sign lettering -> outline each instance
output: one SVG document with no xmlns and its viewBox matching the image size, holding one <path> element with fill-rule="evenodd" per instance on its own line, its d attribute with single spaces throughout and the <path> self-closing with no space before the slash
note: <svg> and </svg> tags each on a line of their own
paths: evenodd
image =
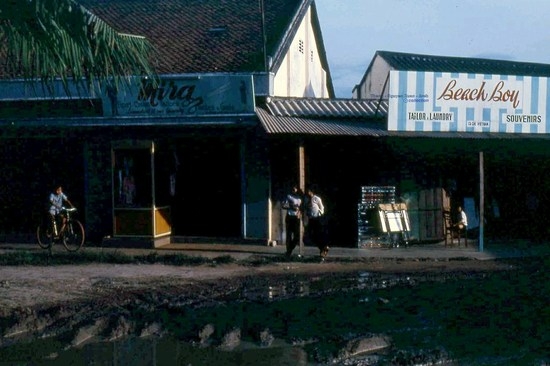
<svg viewBox="0 0 550 366">
<path fill-rule="evenodd" d="M 521 91 L 507 88 L 504 81 L 499 81 L 489 93 L 486 89 L 486 82 L 482 81 L 477 88 L 465 88 L 457 87 L 457 80 L 452 78 L 446 85 L 441 93 L 437 98 L 437 100 L 453 101 L 482 101 L 505 102 L 509 102 L 513 108 L 517 108 L 520 102 L 519 96 Z"/>
</svg>

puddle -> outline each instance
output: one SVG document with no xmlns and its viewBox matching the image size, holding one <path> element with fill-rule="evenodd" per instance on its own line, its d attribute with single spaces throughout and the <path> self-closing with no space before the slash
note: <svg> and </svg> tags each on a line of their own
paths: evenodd
<svg viewBox="0 0 550 366">
<path fill-rule="evenodd" d="M 550 297 L 549 275 L 544 270 L 534 273 L 515 271 L 506 273 L 446 275 L 384 275 L 366 272 L 352 275 L 346 274 L 295 278 L 291 280 L 249 280 L 220 298 L 200 303 L 182 303 L 181 299 L 156 299 L 154 306 L 128 304 L 124 308 L 110 309 L 103 323 L 112 326 L 103 328 L 79 346 L 70 346 L 75 339 L 74 330 L 48 337 L 42 334 L 29 341 L 0 348 L 0 365 L 267 365 L 508 365 L 550 365 L 550 312 L 546 303 Z M 107 342 L 114 326 L 127 331 L 123 337 Z M 139 337 L 155 324 L 153 336 Z M 79 324 L 81 332 L 86 324 Z"/>
</svg>

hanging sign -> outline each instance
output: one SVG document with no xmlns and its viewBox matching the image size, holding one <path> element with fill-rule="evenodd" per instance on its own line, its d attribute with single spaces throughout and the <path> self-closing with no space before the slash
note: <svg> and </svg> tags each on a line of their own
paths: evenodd
<svg viewBox="0 0 550 366">
<path fill-rule="evenodd" d="M 130 86 L 121 86 L 117 89 L 112 85 L 106 85 L 102 91 L 102 100 L 104 117 L 119 116 L 160 117 L 254 114 L 255 110 L 253 84 L 252 75 L 223 75 L 208 75 L 161 77 L 157 85 L 151 79 L 135 78 Z"/>
<path fill-rule="evenodd" d="M 444 131 L 477 132 L 530 133 L 550 133 L 550 123 L 547 119 L 549 105 L 546 101 L 550 84 L 547 77 L 515 76 L 478 74 L 407 71 L 390 71 L 388 130 L 395 131 Z"/>
</svg>

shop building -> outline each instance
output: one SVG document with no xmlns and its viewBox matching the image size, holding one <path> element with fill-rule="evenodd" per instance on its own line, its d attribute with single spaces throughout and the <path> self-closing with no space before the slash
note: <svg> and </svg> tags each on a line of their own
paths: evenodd
<svg viewBox="0 0 550 366">
<path fill-rule="evenodd" d="M 395 186 L 398 200 L 408 203 L 416 216 L 411 218 L 413 235 L 421 241 L 444 240 L 443 210 L 455 211 L 458 205 L 464 205 L 470 219 L 469 233 L 483 249 L 483 238 L 496 239 L 524 238 L 535 241 L 544 240 L 548 234 L 547 224 L 550 193 L 548 186 L 550 155 L 547 145 L 550 128 L 548 96 L 550 65 L 508 61 L 424 55 L 379 51 L 372 60 L 361 81 L 353 90 L 354 100 L 347 101 L 274 98 L 264 107 L 258 108 L 260 120 L 275 149 L 294 140 L 294 149 L 280 148 L 280 152 L 291 151 L 296 167 L 300 166 L 298 155 L 304 155 L 304 176 L 321 186 L 328 205 L 328 230 L 332 245 L 355 246 L 357 239 L 357 204 L 361 199 L 361 186 Z M 272 232 L 274 237 L 283 238 L 285 233 L 281 230 Z"/>
<path fill-rule="evenodd" d="M 421 192 L 441 189 L 451 196 L 453 205 L 468 203 L 472 222 L 486 222 L 488 236 L 542 238 L 545 234 L 545 209 L 548 205 L 547 92 L 550 66 L 517 62 L 378 52 L 353 92 L 353 100 L 335 99 L 314 2 L 310 0 L 260 1 L 113 1 L 83 0 L 82 4 L 121 32 L 147 36 L 157 50 L 153 63 L 161 79 L 158 88 L 137 77 L 131 85 L 114 93 L 103 84 L 98 94 L 89 95 L 81 90 L 69 97 L 61 91 L 52 96 L 29 86 L 4 70 L 0 90 L 3 177 L 0 203 L 4 212 L 28 212 L 21 216 L 3 215 L 0 231 L 8 241 L 10 236 L 27 233 L 32 237 L 36 221 L 54 184 L 61 184 L 80 209 L 90 240 L 98 242 L 106 238 L 145 238 L 146 245 L 160 245 L 176 237 L 181 239 L 284 241 L 285 233 L 280 200 L 293 183 L 317 185 L 327 205 L 327 235 L 331 246 L 357 246 L 357 208 L 363 186 L 395 186 L 398 200 L 419 199 Z M 441 216 L 417 205 L 417 220 L 412 223 L 418 239 L 441 240 L 437 231 L 423 238 L 418 226 L 433 227 L 443 224 Z M 500 93 L 500 100 L 480 100 L 489 89 Z M 422 222 L 420 214 L 433 217 Z M 480 171 L 485 177 L 481 191 Z"/>
<path fill-rule="evenodd" d="M 32 239 L 35 225 L 55 184 L 63 185 L 72 202 L 78 206 L 90 241 L 103 242 L 105 238 L 144 238 L 147 245 L 161 245 L 172 237 L 259 240 L 269 240 L 270 174 L 268 156 L 255 110 L 256 104 L 270 96 L 332 98 L 334 94 L 314 2 L 310 0 L 256 1 L 185 1 L 173 0 L 154 2 L 142 0 L 116 1 L 82 0 L 84 6 L 120 32 L 145 36 L 155 48 L 152 63 L 159 76 L 159 86 L 137 77 L 126 86 L 117 90 L 101 84 L 96 94 L 75 88 L 69 97 L 61 88 L 53 95 L 16 78 L 18 74 L 3 70 L 0 90 L 3 188 L 0 199 L 3 212 L 24 212 L 24 215 L 3 215 L 0 230 L 6 240 L 25 233 Z"/>
</svg>

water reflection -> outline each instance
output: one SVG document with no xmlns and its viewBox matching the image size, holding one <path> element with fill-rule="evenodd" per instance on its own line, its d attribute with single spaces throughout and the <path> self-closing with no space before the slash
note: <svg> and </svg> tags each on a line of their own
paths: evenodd
<svg viewBox="0 0 550 366">
<path fill-rule="evenodd" d="M 117 309 L 125 316 L 133 319 L 135 334 L 141 334 L 139 324 L 157 323 L 166 336 L 142 338 L 130 335 L 126 340 L 89 343 L 79 348 L 67 348 L 71 338 L 38 338 L 31 343 L 0 348 L 0 365 L 228 365 L 381 365 L 394 364 L 420 365 L 453 363 L 460 365 L 545 365 L 550 362 L 550 313 L 547 306 L 550 290 L 549 271 L 525 272 L 516 271 L 489 275 L 464 274 L 458 275 L 384 275 L 367 272 L 351 275 L 331 275 L 280 281 L 251 281 L 227 298 L 209 301 L 192 306 L 176 299 L 146 307 Z M 380 348 L 368 339 L 387 339 L 388 347 Z M 363 348 L 353 348 L 354 344 L 361 344 Z"/>
<path fill-rule="evenodd" d="M 293 281 L 288 283 L 268 284 L 264 287 L 258 288 L 245 288 L 242 293 L 243 298 L 254 301 L 263 300 L 272 300 L 283 299 L 289 297 L 302 297 L 310 295 L 310 287 L 308 282 L 302 281 Z"/>
<path fill-rule="evenodd" d="M 1 365 L 52 366 L 68 365 L 119 366 L 123 365 L 134 366 L 172 366 L 176 365 L 191 366 L 233 365 L 250 366 L 257 366 L 261 365 L 270 366 L 284 365 L 293 366 L 306 366 L 311 364 L 307 362 L 307 355 L 303 349 L 287 345 L 281 345 L 264 349 L 253 345 L 245 345 L 231 351 L 223 351 L 214 347 L 200 347 L 168 337 L 164 338 L 132 338 L 121 341 L 90 343 L 78 349 L 71 349 L 48 355 L 43 355 L 39 358 L 30 356 L 25 360 L 21 360 L 13 363 L 0 363 Z"/>
</svg>

